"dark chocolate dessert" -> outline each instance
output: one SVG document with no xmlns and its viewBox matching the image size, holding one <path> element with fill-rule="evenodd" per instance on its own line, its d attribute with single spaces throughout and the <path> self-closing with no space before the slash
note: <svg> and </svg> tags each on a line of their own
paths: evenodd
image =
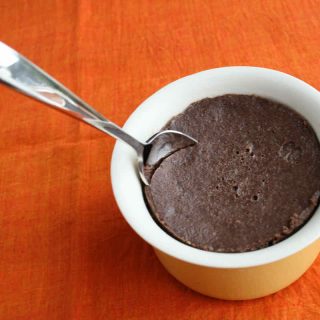
<svg viewBox="0 0 320 320">
<path fill-rule="evenodd" d="M 177 151 L 153 166 L 150 186 L 145 186 L 145 194 L 151 212 L 155 220 L 172 236 L 185 243 L 204 250 L 219 252 L 242 252 L 255 250 L 272 245 L 290 236 L 308 220 L 318 204 L 320 195 L 320 150 L 317 138 L 309 123 L 300 115 L 282 104 L 256 96 L 229 94 L 213 98 L 207 98 L 193 103 L 182 113 L 170 120 L 165 128 L 184 132 L 198 140 L 198 144 Z"/>
</svg>

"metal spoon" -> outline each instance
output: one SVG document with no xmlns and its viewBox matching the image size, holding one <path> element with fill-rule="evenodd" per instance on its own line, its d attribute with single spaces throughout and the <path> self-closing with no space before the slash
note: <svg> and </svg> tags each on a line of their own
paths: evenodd
<svg viewBox="0 0 320 320">
<path fill-rule="evenodd" d="M 13 49 L 1 42 L 0 43 L 0 82 L 20 92 L 66 113 L 71 116 L 81 120 L 90 125 L 128 144 L 136 151 L 138 160 L 138 171 L 143 182 L 148 185 L 150 176 L 144 172 L 147 164 L 158 163 L 160 158 L 161 160 L 176 150 L 195 144 L 197 141 L 186 134 L 172 130 L 165 130 L 154 135 L 144 143 L 141 142 L 124 131 L 118 126 L 105 118 L 99 113 L 53 78 Z M 149 155 L 153 155 L 150 161 Z"/>
</svg>

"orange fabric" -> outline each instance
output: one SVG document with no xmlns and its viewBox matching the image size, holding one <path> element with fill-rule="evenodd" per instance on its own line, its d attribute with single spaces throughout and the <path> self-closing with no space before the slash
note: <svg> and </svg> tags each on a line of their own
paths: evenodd
<svg viewBox="0 0 320 320">
<path fill-rule="evenodd" d="M 109 170 L 113 139 L 60 113 L 53 111 L 6 88 L 0 87 L 0 320 L 37 319 L 240 319 L 320 319 L 320 258 L 301 279 L 287 289 L 266 298 L 244 302 L 227 302 L 208 298 L 193 292 L 177 282 L 163 269 L 150 248 L 129 227 L 120 214 L 112 194 Z M 133 110 L 145 99 L 162 86 L 182 76 L 205 69 L 229 65 L 251 65 L 269 67 L 290 73 L 319 88 L 320 1 L 316 0 L 219 1 L 215 0 L 132 1 L 40 0 L 36 1 L 0 0 L 0 39 L 16 48 L 64 83 L 109 118 L 122 125 Z"/>
</svg>

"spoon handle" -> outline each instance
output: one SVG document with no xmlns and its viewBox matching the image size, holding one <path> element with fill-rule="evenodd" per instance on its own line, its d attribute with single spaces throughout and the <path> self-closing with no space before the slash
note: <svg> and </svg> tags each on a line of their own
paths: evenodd
<svg viewBox="0 0 320 320">
<path fill-rule="evenodd" d="M 131 145 L 138 153 L 142 152 L 143 144 L 130 135 L 123 131 L 120 127 L 108 120 L 73 93 L 37 66 L 28 60 L 23 56 L 0 41 L 0 82 L 24 94 L 51 106 L 59 110 L 64 112 L 73 117 L 79 119 L 104 132 Z"/>
</svg>

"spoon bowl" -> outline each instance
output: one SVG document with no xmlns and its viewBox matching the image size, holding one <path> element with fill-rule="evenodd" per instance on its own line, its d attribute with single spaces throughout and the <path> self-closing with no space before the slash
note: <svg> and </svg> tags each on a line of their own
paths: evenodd
<svg viewBox="0 0 320 320">
<path fill-rule="evenodd" d="M 197 140 L 188 135 L 178 131 L 172 130 L 165 130 L 157 133 L 152 136 L 146 141 L 142 156 L 142 158 L 138 157 L 138 168 L 140 176 L 143 181 L 146 185 L 149 185 L 152 175 L 154 171 L 160 164 L 163 160 L 175 152 L 185 148 L 193 145 L 197 143 Z"/>
</svg>

